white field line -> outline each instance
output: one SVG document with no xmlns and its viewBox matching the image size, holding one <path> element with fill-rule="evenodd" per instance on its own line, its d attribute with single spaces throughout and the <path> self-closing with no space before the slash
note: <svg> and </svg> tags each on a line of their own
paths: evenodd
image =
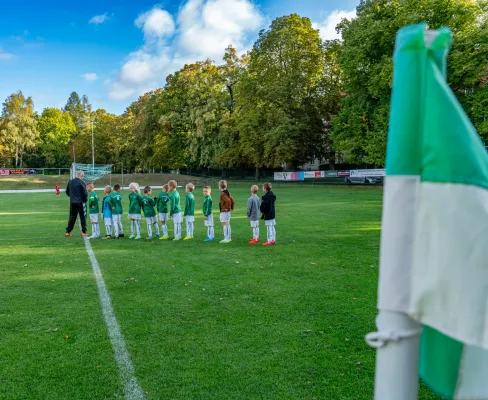
<svg viewBox="0 0 488 400">
<path fill-rule="evenodd" d="M 100 267 L 93 251 L 89 239 L 85 236 L 85 245 L 92 267 L 96 280 L 100 302 L 102 307 L 102 312 L 108 331 L 110 340 L 114 351 L 114 355 L 119 371 L 120 378 L 124 391 L 126 400 L 135 400 L 144 399 L 143 392 L 134 374 L 134 368 L 118 323 L 115 316 L 108 291 L 101 273 Z"/>
</svg>

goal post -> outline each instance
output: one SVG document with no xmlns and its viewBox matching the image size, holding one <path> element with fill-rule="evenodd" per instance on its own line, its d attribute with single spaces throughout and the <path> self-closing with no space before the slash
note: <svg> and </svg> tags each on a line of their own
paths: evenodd
<svg viewBox="0 0 488 400">
<path fill-rule="evenodd" d="M 84 171 L 84 180 L 88 182 L 95 182 L 103 177 L 108 174 L 112 173 L 112 164 L 88 164 L 72 163 L 70 170 L 70 178 L 73 179 L 76 175 L 76 171 Z"/>
</svg>

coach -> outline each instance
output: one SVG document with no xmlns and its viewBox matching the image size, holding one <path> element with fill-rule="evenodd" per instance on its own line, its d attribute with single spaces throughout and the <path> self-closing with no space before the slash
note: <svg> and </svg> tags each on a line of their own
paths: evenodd
<svg viewBox="0 0 488 400">
<path fill-rule="evenodd" d="M 76 178 L 70 180 L 68 184 L 66 189 L 66 193 L 70 198 L 70 213 L 69 218 L 68 225 L 66 229 L 66 236 L 71 236 L 71 231 L 73 230 L 78 214 L 79 214 L 82 227 L 82 236 L 86 236 L 87 232 L 86 221 L 84 209 L 84 203 L 87 203 L 88 197 L 86 186 L 83 180 L 84 176 L 84 171 L 77 171 Z"/>
</svg>

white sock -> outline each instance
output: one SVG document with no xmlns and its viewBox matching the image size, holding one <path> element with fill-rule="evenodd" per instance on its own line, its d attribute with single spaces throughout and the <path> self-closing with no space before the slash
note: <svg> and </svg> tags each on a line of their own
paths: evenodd
<svg viewBox="0 0 488 400">
<path fill-rule="evenodd" d="M 155 222 L 154 225 L 156 233 L 156 236 L 159 236 L 160 234 L 159 225 L 158 227 L 158 222 Z"/>
<path fill-rule="evenodd" d="M 115 237 L 118 237 L 119 235 L 119 224 L 115 216 L 113 223 L 114 221 L 114 231 Z"/>
<path fill-rule="evenodd" d="M 120 234 L 123 234 L 123 228 L 122 223 L 120 217 L 120 215 L 118 221 Z"/>
<path fill-rule="evenodd" d="M 223 229 L 224 240 L 227 240 L 228 235 L 227 232 L 227 225 L 225 225 L 224 224 Z"/>
<path fill-rule="evenodd" d="M 97 222 L 97 224 L 95 224 L 96 228 L 96 237 L 100 237 L 100 226 Z"/>
<path fill-rule="evenodd" d="M 112 232 L 112 226 L 110 225 L 106 225 L 106 234 L 107 236 L 111 236 Z"/>
<path fill-rule="evenodd" d="M 189 224 L 189 236 L 192 237 L 194 236 L 194 225 L 193 221 L 190 221 Z"/>
<path fill-rule="evenodd" d="M 190 222 L 188 221 L 186 221 L 186 235 L 187 237 L 191 236 L 191 231 Z"/>
<path fill-rule="evenodd" d="M 214 228 L 210 226 L 208 228 L 208 238 L 213 239 L 214 237 Z"/>
<path fill-rule="evenodd" d="M 140 220 L 135 220 L 136 232 L 138 237 L 140 237 Z"/>
<path fill-rule="evenodd" d="M 228 240 L 231 240 L 231 227 L 232 226 L 228 225 Z"/>
<path fill-rule="evenodd" d="M 272 235 L 273 241 L 276 241 L 276 231 L 275 226 L 272 226 Z"/>
<path fill-rule="evenodd" d="M 163 236 L 167 237 L 168 235 L 168 228 L 166 224 L 165 224 L 163 225 L 162 226 Z"/>
<path fill-rule="evenodd" d="M 179 239 L 181 236 L 181 223 L 175 223 L 174 230 L 174 234 L 176 239 Z"/>
<path fill-rule="evenodd" d="M 134 236 L 134 232 L 135 220 L 131 220 L 131 236 Z"/>
<path fill-rule="evenodd" d="M 255 228 L 253 228 L 253 238 L 256 240 L 260 239 L 259 238 L 259 227 Z"/>
<path fill-rule="evenodd" d="M 272 242 L 273 238 L 272 240 L 272 226 L 267 226 L 267 240 L 268 242 Z"/>
<path fill-rule="evenodd" d="M 150 237 L 152 237 L 152 228 L 150 222 L 148 225 L 147 223 L 147 229 L 149 238 Z"/>
</svg>

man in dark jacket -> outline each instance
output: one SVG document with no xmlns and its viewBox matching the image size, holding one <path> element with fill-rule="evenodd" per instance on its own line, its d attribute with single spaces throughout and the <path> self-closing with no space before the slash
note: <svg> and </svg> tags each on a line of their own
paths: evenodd
<svg viewBox="0 0 488 400">
<path fill-rule="evenodd" d="M 84 171 L 77 171 L 76 178 L 70 180 L 68 184 L 66 189 L 66 193 L 70 198 L 70 214 L 67 228 L 66 229 L 66 235 L 67 237 L 71 236 L 71 232 L 73 229 L 78 215 L 79 215 L 82 227 L 82 236 L 86 236 L 87 232 L 86 221 L 84 209 L 84 203 L 87 203 L 88 197 L 86 186 L 83 180 L 84 175 Z"/>
<path fill-rule="evenodd" d="M 263 186 L 263 190 L 265 194 L 262 198 L 260 209 L 262 213 L 262 220 L 264 218 L 267 229 L 267 241 L 262 245 L 267 246 L 271 246 L 276 244 L 276 234 L 275 227 L 276 223 L 275 218 L 275 205 L 276 197 L 272 191 L 271 192 L 272 187 L 271 183 L 265 183 Z"/>
</svg>

